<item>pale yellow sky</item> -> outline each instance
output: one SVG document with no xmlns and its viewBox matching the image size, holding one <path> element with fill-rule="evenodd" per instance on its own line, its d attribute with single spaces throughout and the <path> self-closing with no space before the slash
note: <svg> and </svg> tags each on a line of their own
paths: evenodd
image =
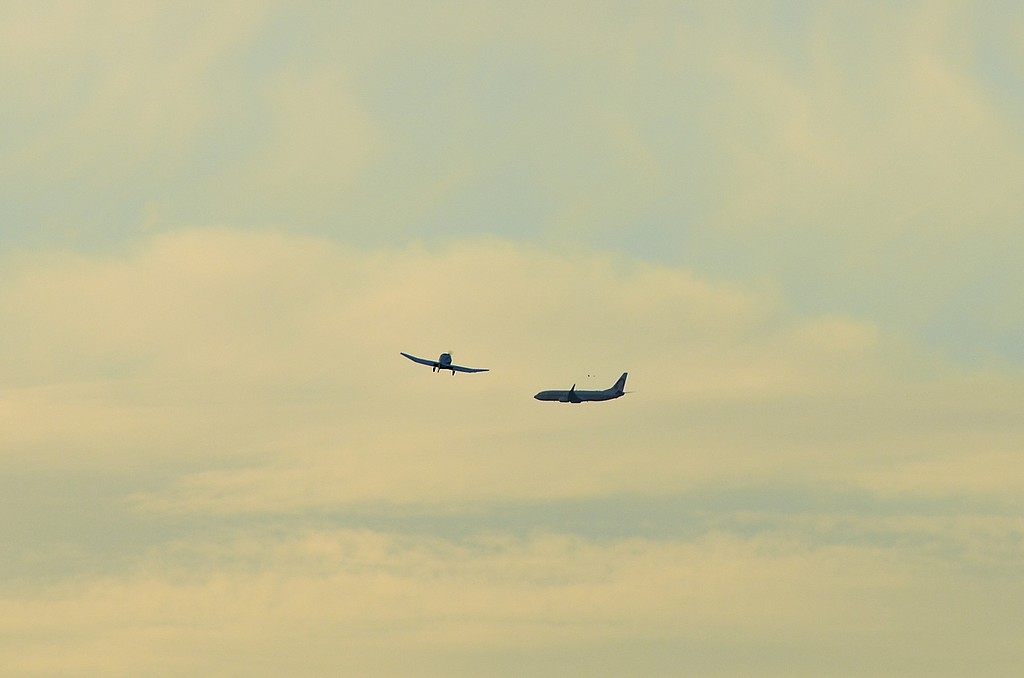
<svg viewBox="0 0 1024 678">
<path fill-rule="evenodd" d="M 1019 8 L 962 3 L 816 4 L 467 4 L 91 3 L 4 4 L 0 50 L 0 262 L 0 674 L 16 676 L 621 676 L 1015 676 L 1021 664 L 1024 544 L 1024 316 L 1020 315 L 1021 51 Z M 533 400 L 541 388 L 605 388 L 628 369 L 627 397 L 576 407 Z M 451 377 L 408 363 L 398 351 L 433 357 L 443 350 L 490 373 Z"/>
</svg>

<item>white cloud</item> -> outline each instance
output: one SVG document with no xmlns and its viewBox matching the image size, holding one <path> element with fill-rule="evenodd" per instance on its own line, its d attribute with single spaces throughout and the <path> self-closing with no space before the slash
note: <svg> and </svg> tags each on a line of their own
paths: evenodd
<svg viewBox="0 0 1024 678">
<path fill-rule="evenodd" d="M 615 6 L 304 6 L 298 13 L 254 3 L 205 5 L 67 4 L 13 7 L 0 28 L 0 84 L 4 84 L 8 225 L 29 230 L 68 213 L 89 251 L 101 251 L 145 204 L 149 232 L 189 219 L 276 222 L 340 236 L 336 240 L 224 228 L 157 234 L 118 254 L 5 254 L 0 266 L 0 462 L 6 503 L 0 595 L 0 667 L 17 674 L 411 675 L 792 674 L 1014 675 L 1020 664 L 1021 375 L 971 373 L 891 331 L 921 326 L 955 295 L 976 310 L 982 340 L 1017 324 L 1011 258 L 1020 210 L 1020 140 L 1010 90 L 981 77 L 974 59 L 990 21 L 965 5 L 816 9 L 812 16 L 755 8 Z M 632 394 L 605 406 L 556 407 L 530 398 L 539 388 L 607 386 L 626 369 Z M 398 357 L 399 350 L 429 355 L 452 349 L 459 360 L 493 368 L 487 375 L 435 375 Z M 604 241 L 699 268 L 658 266 L 579 247 Z M 365 230 L 361 243 L 418 239 L 445 246 L 348 247 Z M 521 233 L 568 246 L 556 253 L 522 243 Z M 816 312 L 793 310 L 799 294 L 819 295 Z M 494 192 L 515 212 L 496 227 Z M 104 223 L 90 231 L 80 192 Z M 521 240 L 453 238 L 485 230 Z M 1005 34 L 992 49 L 1020 50 Z"/>
<path fill-rule="evenodd" d="M 315 238 L 214 229 L 159 236 L 124 258 L 90 259 L 74 256 L 12 262 L 0 300 L 6 323 L 2 441 L 9 460 L 46 459 L 100 466 L 132 459 L 175 460 L 194 470 L 163 490 L 139 493 L 132 500 L 152 511 L 284 512 L 374 502 L 439 505 L 589 497 L 623 493 L 668 494 L 729 479 L 784 478 L 906 491 L 953 492 L 1014 493 L 1020 484 L 998 467 L 979 469 L 969 490 L 950 472 L 985 454 L 1012 464 L 1015 408 L 1021 386 L 1010 378 L 971 383 L 938 364 L 902 352 L 868 322 L 839 316 L 804 319 L 790 315 L 775 291 L 701 280 L 688 272 L 595 254 L 557 255 L 496 241 L 467 242 L 435 251 L 419 249 L 360 251 Z M 548 387 L 607 387 L 624 370 L 635 393 L 604 407 L 559 408 L 535 402 L 531 394 Z M 399 350 L 428 355 L 453 348 L 461 361 L 493 369 L 485 375 L 435 375 L 401 359 Z M 898 467 L 933 470 L 884 479 Z M 930 370 L 928 383 L 917 383 L 914 368 Z"/>
<path fill-rule="evenodd" d="M 969 661 L 996 675 L 1010 675 L 1015 657 L 1012 644 L 994 644 L 990 654 L 984 638 L 1007 640 L 1021 629 L 1012 602 L 1021 600 L 1021 587 L 1010 578 L 970 579 L 967 587 L 943 588 L 951 574 L 936 566 L 936 560 L 905 547 L 809 546 L 798 537 L 774 535 L 749 539 L 713 533 L 691 542 L 628 539 L 599 543 L 557 533 L 524 538 L 485 536 L 458 541 L 343 530 L 233 539 L 227 542 L 173 544 L 152 554 L 136 575 L 68 584 L 41 597 L 6 598 L 0 605 L 6 637 L 23 636 L 18 652 L 9 652 L 7 666 L 22 673 L 104 672 L 155 675 L 243 671 L 248 675 L 321 675 L 324 670 L 380 675 L 408 674 L 414 661 L 417 675 L 518 675 L 517 662 L 477 665 L 472 657 L 511 655 L 527 661 L 557 650 L 560 662 L 580 661 L 603 646 L 618 647 L 604 671 L 621 672 L 639 660 L 637 653 L 652 653 L 678 670 L 716 664 L 721 675 L 812 673 L 825 668 L 838 675 L 861 673 L 865 661 L 889 665 L 909 664 L 912 674 L 938 663 L 938 675 L 953 675 Z M 823 650 L 760 656 L 741 649 L 768 646 L 797 650 L 808 642 Z M 682 656 L 665 649 L 675 643 L 700 649 Z M 547 667 L 540 675 L 560 674 L 566 666 Z M 63 651 L 51 651 L 56 638 Z M 915 652 L 924 642 L 929 653 Z"/>
<path fill-rule="evenodd" d="M 931 674 L 960 673 L 968 662 L 998 676 L 1018 665 L 1009 640 L 1019 635 L 1019 520 L 1008 509 L 1019 495 L 1020 383 L 1008 377 L 963 374 L 905 351 L 868 322 L 843 316 L 795 317 L 775 290 L 702 280 L 691 273 L 600 254 L 556 254 L 487 239 L 437 249 L 357 250 L 317 238 L 211 229 L 160 235 L 121 257 L 25 256 L 7 258 L 0 295 L 5 389 L 0 396 L 0 465 L 36 473 L 41 488 L 61 468 L 59 506 L 73 506 L 54 531 L 52 511 L 19 510 L 10 583 L 0 598 L 2 664 L 21 674 L 114 673 L 165 675 L 243 671 L 249 675 L 315 675 L 338 668 L 368 675 L 508 675 L 506 667 L 553 658 L 556 674 L 603 656 L 595 670 L 649 666 L 652 675 L 718 666 L 722 675 L 815 673 L 825 666 L 862 674 L 868 661 Z M 541 387 L 606 385 L 627 368 L 635 393 L 603 406 L 554 406 L 531 399 Z M 424 354 L 453 348 L 468 362 L 493 368 L 485 375 L 437 375 L 401 359 L 400 349 Z M 75 485 L 116 473 L 99 509 Z M 510 658 L 499 666 L 475 660 L 480 653 Z M 55 558 L 46 575 L 22 571 Z M 109 555 L 91 541 L 116 540 Z M 672 647 L 703 648 L 681 657 Z"/>
<path fill-rule="evenodd" d="M 216 3 L 193 15 L 176 5 L 109 2 L 22 5 L 15 20 L 6 29 L 7 67 L 0 67 L 0 77 L 11 86 L 10 122 L 19 132 L 3 169 L 11 171 L 11 178 L 37 186 L 56 181 L 71 181 L 104 189 L 138 179 L 137 174 L 169 176 L 235 102 L 236 87 L 225 87 L 217 67 L 265 21 L 266 3 Z"/>
<path fill-rule="evenodd" d="M 285 209 L 292 219 L 304 219 L 307 214 L 318 216 L 337 208 L 339 194 L 343 194 L 366 167 L 383 142 L 380 127 L 361 105 L 354 89 L 334 67 L 318 73 L 285 71 L 275 74 L 263 87 L 264 93 L 254 104 L 267 115 L 268 139 L 246 160 L 244 168 L 233 166 L 217 179 L 227 198 L 242 209 L 255 203 L 270 205 L 274 211 Z"/>
</svg>

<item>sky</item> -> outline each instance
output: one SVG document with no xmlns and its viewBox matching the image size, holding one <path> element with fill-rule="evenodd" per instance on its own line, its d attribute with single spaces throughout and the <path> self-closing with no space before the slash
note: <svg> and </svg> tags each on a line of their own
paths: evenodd
<svg viewBox="0 0 1024 678">
<path fill-rule="evenodd" d="M 1019 675 L 1024 629 L 1024 284 L 1024 11 L 1018 3 L 924 2 L 33 2 L 0 1 L 0 647 L 0 674 L 23 676 L 906 676 Z M 533 400 L 539 389 L 608 387 L 628 370 L 627 397 L 572 406 Z M 491 369 L 482 375 L 435 374 L 400 357 L 400 351 Z"/>
</svg>

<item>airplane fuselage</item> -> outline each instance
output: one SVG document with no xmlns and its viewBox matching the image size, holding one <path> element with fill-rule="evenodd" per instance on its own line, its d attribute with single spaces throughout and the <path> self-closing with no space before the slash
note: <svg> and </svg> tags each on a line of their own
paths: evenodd
<svg viewBox="0 0 1024 678">
<path fill-rule="evenodd" d="M 620 397 L 625 394 L 624 388 L 627 373 L 623 373 L 615 385 L 608 389 L 602 390 L 576 390 L 574 385 L 570 390 L 548 390 L 539 392 L 534 396 L 536 400 L 547 401 L 575 403 L 601 401 L 606 401 Z"/>
<path fill-rule="evenodd" d="M 606 390 L 595 391 L 593 390 L 548 390 L 537 393 L 534 397 L 539 400 L 546 401 L 569 402 L 576 403 L 594 401 L 602 401 L 614 399 L 624 395 L 624 393 L 617 393 Z"/>
</svg>

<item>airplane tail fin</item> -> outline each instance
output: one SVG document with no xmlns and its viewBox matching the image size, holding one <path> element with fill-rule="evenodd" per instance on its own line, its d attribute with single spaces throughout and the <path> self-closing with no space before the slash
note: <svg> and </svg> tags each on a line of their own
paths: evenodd
<svg viewBox="0 0 1024 678">
<path fill-rule="evenodd" d="M 624 372 L 617 381 L 612 388 L 617 393 L 621 394 L 625 392 L 624 389 L 625 383 L 627 378 L 628 372 Z"/>
</svg>

